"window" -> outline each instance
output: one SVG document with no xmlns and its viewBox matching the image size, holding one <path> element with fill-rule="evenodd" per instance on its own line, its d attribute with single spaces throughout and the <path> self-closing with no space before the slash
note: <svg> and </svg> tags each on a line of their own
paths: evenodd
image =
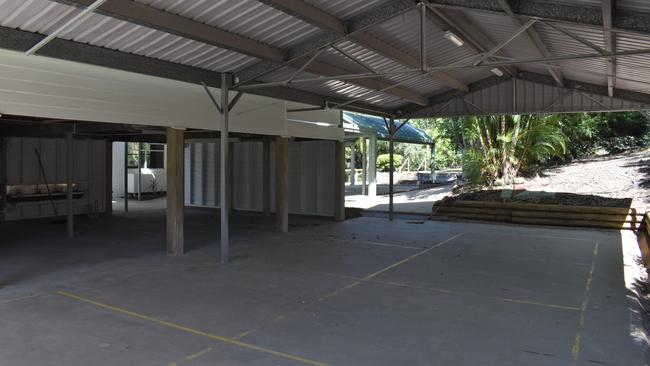
<svg viewBox="0 0 650 366">
<path fill-rule="evenodd" d="M 164 158 L 165 144 L 156 144 L 142 143 L 142 159 L 140 159 L 140 143 L 127 142 L 128 149 L 127 147 L 128 155 L 128 167 L 130 168 L 137 169 L 138 167 L 152 169 L 165 169 Z"/>
<path fill-rule="evenodd" d="M 146 158 L 147 167 L 151 169 L 165 169 L 164 162 L 164 156 L 165 144 L 147 144 L 148 146 Z"/>
</svg>

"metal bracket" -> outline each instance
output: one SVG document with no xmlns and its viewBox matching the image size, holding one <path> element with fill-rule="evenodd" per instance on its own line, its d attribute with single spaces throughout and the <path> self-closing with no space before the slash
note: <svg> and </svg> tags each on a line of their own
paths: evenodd
<svg viewBox="0 0 650 366">
<path fill-rule="evenodd" d="M 204 82 L 201 82 L 202 85 L 209 97 L 220 114 L 223 114 L 223 110 L 212 94 L 207 86 Z"/>
</svg>

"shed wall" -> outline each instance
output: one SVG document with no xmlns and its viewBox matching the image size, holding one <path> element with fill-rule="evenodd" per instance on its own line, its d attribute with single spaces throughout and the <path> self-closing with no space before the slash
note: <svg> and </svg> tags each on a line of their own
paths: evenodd
<svg viewBox="0 0 650 366">
<path fill-rule="evenodd" d="M 334 141 L 289 141 L 289 212 L 295 214 L 334 216 Z M 189 140 L 185 149 L 185 204 L 190 206 L 219 207 L 219 141 L 215 139 L 207 140 Z M 263 179 L 262 175 L 263 149 L 263 142 L 233 142 L 233 165 L 232 180 L 234 209 L 246 211 L 262 211 L 263 197 Z M 272 210 L 275 205 L 274 152 L 276 147 L 271 143 L 270 189 Z"/>
<path fill-rule="evenodd" d="M 45 174 L 49 184 L 66 183 L 66 142 L 64 138 L 7 138 L 8 160 L 7 173 L 8 185 L 28 185 L 43 184 L 42 189 L 45 193 L 44 181 L 40 170 L 35 152 L 36 148 L 40 153 Z M 83 197 L 74 200 L 74 214 L 95 213 L 105 212 L 106 172 L 105 165 L 106 142 L 102 140 L 74 140 L 74 170 L 73 181 L 84 193 Z M 54 211 L 49 200 L 45 199 L 41 201 L 8 204 L 5 219 L 11 220 L 50 217 L 54 217 Z M 66 200 L 56 200 L 55 204 L 59 215 L 66 215 Z"/>
</svg>

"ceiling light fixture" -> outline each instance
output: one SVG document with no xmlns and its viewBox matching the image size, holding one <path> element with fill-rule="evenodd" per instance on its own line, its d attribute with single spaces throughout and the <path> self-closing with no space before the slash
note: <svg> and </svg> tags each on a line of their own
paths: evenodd
<svg viewBox="0 0 650 366">
<path fill-rule="evenodd" d="M 490 71 L 499 77 L 502 77 L 504 75 L 503 71 L 498 68 L 492 68 Z"/>
<path fill-rule="evenodd" d="M 458 47 L 462 46 L 464 43 L 464 41 L 458 36 L 454 33 L 448 30 L 444 32 L 443 36 Z"/>
</svg>

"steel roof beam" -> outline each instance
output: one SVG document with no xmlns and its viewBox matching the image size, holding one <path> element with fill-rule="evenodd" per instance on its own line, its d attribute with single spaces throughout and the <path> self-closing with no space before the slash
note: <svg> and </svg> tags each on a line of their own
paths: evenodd
<svg viewBox="0 0 650 366">
<path fill-rule="evenodd" d="M 417 6 L 413 0 L 389 0 L 374 8 L 360 15 L 349 20 L 345 23 L 347 30 L 347 34 L 341 34 L 334 31 L 328 31 L 322 32 L 292 47 L 287 50 L 287 59 L 283 62 L 276 62 L 268 60 L 257 63 L 244 69 L 237 73 L 241 82 L 257 79 L 261 76 L 272 72 L 286 66 L 291 66 L 291 62 L 297 59 L 306 57 L 324 47 L 349 39 L 353 35 L 363 32 L 376 25 L 400 15 L 413 9 Z"/>
<path fill-rule="evenodd" d="M 615 0 L 602 0 L 603 31 L 605 51 L 610 52 L 616 52 L 616 36 L 614 32 L 612 32 L 613 21 L 615 9 Z M 616 58 L 611 58 L 607 60 L 607 75 L 608 93 L 610 97 L 614 97 L 614 92 L 616 80 Z"/>
<path fill-rule="evenodd" d="M 173 34 L 265 60 L 274 63 L 281 63 L 290 58 L 291 50 L 287 52 L 279 48 L 211 26 L 171 13 L 129 0 L 109 0 L 95 11 L 101 14 L 162 31 L 168 33 Z M 405 87 L 395 87 L 384 93 L 421 105 L 426 98 Z M 386 82 L 359 80 L 353 83 L 364 88 L 380 90 L 391 84 Z M 61 3 L 73 6 L 84 7 L 92 4 L 93 0 L 53 0 Z M 327 65 L 321 62 L 319 68 L 312 63 L 306 70 L 317 74 L 323 69 L 338 68 L 333 65 Z M 331 76 L 332 72 L 322 75 Z M 350 73 L 349 69 L 342 73 Z"/>
<path fill-rule="evenodd" d="M 603 24 L 603 10 L 599 8 L 566 4 L 541 0 L 510 0 L 510 5 L 513 11 L 517 15 L 590 26 L 601 28 Z M 612 14 L 612 29 L 646 34 L 650 34 L 650 13 L 631 12 L 619 10 Z M 468 9 L 506 15 L 498 0 L 426 0 L 430 6 L 445 8 Z"/>
<path fill-rule="evenodd" d="M 446 10 L 430 7 L 431 11 L 427 12 L 427 19 L 443 31 L 450 31 L 459 37 L 463 40 L 463 47 L 473 54 L 479 54 L 486 53 L 497 45 L 489 39 L 486 35 L 468 20 L 462 11 L 450 9 Z M 505 74 L 516 75 L 517 70 L 513 67 L 502 67 L 501 69 Z M 498 51 L 497 55 L 502 54 Z"/>
<path fill-rule="evenodd" d="M 261 2 L 318 27 L 327 30 L 335 32 L 342 36 L 347 35 L 347 28 L 344 22 L 326 12 L 300 0 L 258 0 Z M 382 56 L 393 60 L 403 65 L 415 68 L 421 66 L 421 60 L 417 59 L 409 54 L 367 33 L 359 32 L 351 37 L 352 41 Z M 468 90 L 467 85 L 461 81 L 446 73 L 442 72 L 428 74 L 433 78 L 441 81 L 451 88 L 466 91 Z"/>
<path fill-rule="evenodd" d="M 552 55 L 546 46 L 541 37 L 533 25 L 533 26 L 527 29 L 525 36 L 530 44 L 537 50 L 542 57 L 551 57 Z M 505 12 L 510 16 L 513 23 L 516 27 L 520 27 L 524 24 L 521 21 L 512 9 L 508 0 L 498 0 Z M 560 67 L 549 65 L 548 70 L 555 80 L 559 87 L 563 87 L 563 81 L 564 77 Z"/>
<path fill-rule="evenodd" d="M 247 55 L 263 59 L 281 61 L 285 59 L 285 53 L 280 49 L 264 43 L 223 30 L 168 12 L 130 0 L 108 0 L 94 12 L 104 15 L 162 31 Z M 84 8 L 92 4 L 94 0 L 54 0 L 54 1 L 71 6 Z"/>
<path fill-rule="evenodd" d="M 69 61 L 78 62 L 151 76 L 198 84 L 204 82 L 210 86 L 219 88 L 221 84 L 220 73 L 184 65 L 95 46 L 56 38 L 39 51 L 39 55 Z M 343 103 L 346 99 L 334 98 L 296 89 L 284 87 L 273 87 L 269 88 L 251 91 L 252 94 L 282 99 L 311 105 L 324 106 L 329 102 L 336 103 Z M 43 37 L 41 35 L 34 33 L 0 26 L 0 48 L 21 52 L 25 52 Z M 355 103 L 346 107 L 346 109 L 363 111 L 367 113 L 375 110 L 378 114 L 387 112 L 379 107 L 364 103 Z"/>
<path fill-rule="evenodd" d="M 345 24 L 337 18 L 330 14 L 302 0 L 258 0 L 258 1 L 304 21 L 322 29 L 332 30 L 333 31 L 340 34 L 347 34 L 347 28 Z"/>
<path fill-rule="evenodd" d="M 434 95 L 430 97 L 430 105 L 424 108 L 413 106 L 409 106 L 402 109 L 392 112 L 400 118 L 419 116 L 418 113 L 424 110 L 465 95 L 456 91 L 450 91 Z M 565 87 L 561 89 L 568 91 L 577 91 L 583 93 L 588 93 L 593 95 L 608 96 L 608 87 L 569 79 L 565 79 Z M 559 87 L 552 76 L 531 72 L 521 72 L 517 75 L 520 80 L 524 80 L 555 87 Z M 650 94 L 627 90 L 617 89 L 616 97 L 628 101 L 650 105 Z M 512 79 L 506 78 L 500 78 L 492 76 L 487 78 L 483 79 L 469 85 L 471 94 L 505 82 Z"/>
</svg>

